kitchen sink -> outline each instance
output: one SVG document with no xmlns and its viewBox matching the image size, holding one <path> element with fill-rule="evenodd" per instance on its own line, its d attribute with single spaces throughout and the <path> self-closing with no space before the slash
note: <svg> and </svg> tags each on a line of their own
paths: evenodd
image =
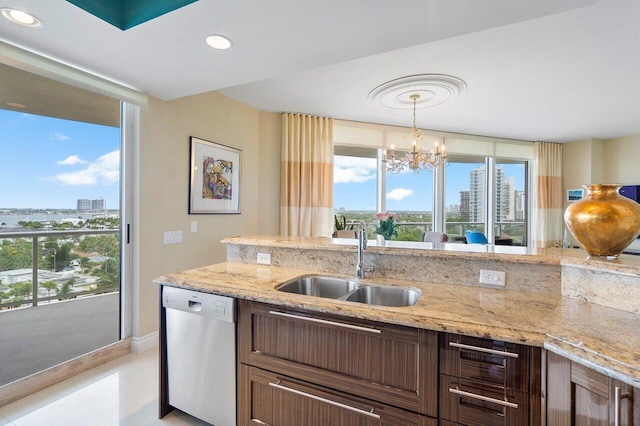
<svg viewBox="0 0 640 426">
<path fill-rule="evenodd" d="M 304 276 L 285 283 L 277 287 L 276 290 L 295 294 L 343 300 L 371 305 L 399 307 L 410 306 L 416 304 L 422 294 L 419 290 L 410 288 L 390 286 L 376 286 L 364 285 L 347 278 L 324 276 Z"/>
<path fill-rule="evenodd" d="M 298 294 L 337 299 L 355 290 L 358 286 L 357 282 L 344 278 L 321 276 L 305 276 L 283 284 L 275 289 L 279 291 Z"/>
<path fill-rule="evenodd" d="M 421 296 L 421 292 L 417 290 L 403 287 L 381 286 L 363 286 L 358 288 L 347 296 L 344 300 L 374 305 L 400 307 L 415 305 Z"/>
</svg>

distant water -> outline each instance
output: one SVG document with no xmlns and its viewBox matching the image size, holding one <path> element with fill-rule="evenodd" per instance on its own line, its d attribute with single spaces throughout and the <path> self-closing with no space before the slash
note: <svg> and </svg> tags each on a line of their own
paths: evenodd
<svg viewBox="0 0 640 426">
<path fill-rule="evenodd" d="M 0 222 L 4 222 L 6 227 L 14 227 L 18 226 L 18 222 L 23 221 L 41 221 L 39 222 L 51 221 L 62 222 L 63 219 L 74 219 L 81 218 L 85 220 L 92 218 L 95 214 L 44 214 L 22 215 L 12 215 L 0 214 Z"/>
</svg>

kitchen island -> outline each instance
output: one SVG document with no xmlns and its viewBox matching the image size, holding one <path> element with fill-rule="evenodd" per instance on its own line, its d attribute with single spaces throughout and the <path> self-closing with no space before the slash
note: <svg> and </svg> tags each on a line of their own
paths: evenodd
<svg viewBox="0 0 640 426">
<path fill-rule="evenodd" d="M 313 274 L 349 276 L 354 267 L 356 246 L 351 241 L 250 236 L 225 239 L 228 246 L 228 262 L 163 276 L 155 280 L 157 284 L 213 293 L 284 308 L 407 327 L 521 344 L 551 352 L 631 386 L 640 387 L 640 315 L 636 312 L 638 300 L 627 300 L 637 289 L 635 285 L 640 276 L 640 261 L 631 255 L 614 262 L 585 259 L 585 254 L 578 250 L 534 250 L 513 247 L 433 245 L 429 243 L 416 243 L 405 246 L 368 247 L 366 260 L 377 268 L 368 278 L 359 280 L 362 284 L 408 286 L 421 291 L 422 295 L 415 305 L 404 307 L 371 306 L 358 303 L 280 292 L 275 287 L 298 277 Z M 506 287 L 496 288 L 477 284 L 477 267 L 507 272 Z M 624 290 L 624 298 L 593 290 L 598 281 L 609 291 Z M 256 265 L 257 252 L 271 254 L 271 265 Z M 590 299 L 602 301 L 611 306 L 586 301 Z M 582 290 L 579 282 L 586 283 Z"/>
</svg>

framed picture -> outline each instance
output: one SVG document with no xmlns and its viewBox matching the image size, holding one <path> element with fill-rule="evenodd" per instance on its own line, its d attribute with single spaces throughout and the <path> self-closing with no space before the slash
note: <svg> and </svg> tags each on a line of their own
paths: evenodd
<svg viewBox="0 0 640 426">
<path fill-rule="evenodd" d="M 584 196 L 584 190 L 582 189 L 569 189 L 567 192 L 567 201 L 570 202 L 581 200 Z"/>
<path fill-rule="evenodd" d="M 189 214 L 240 214 L 240 191 L 241 151 L 236 149 L 191 136 L 190 141 L 190 175 Z"/>
</svg>

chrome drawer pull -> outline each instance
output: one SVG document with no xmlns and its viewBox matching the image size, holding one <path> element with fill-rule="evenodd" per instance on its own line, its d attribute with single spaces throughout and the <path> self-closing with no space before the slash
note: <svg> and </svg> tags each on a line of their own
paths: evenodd
<svg viewBox="0 0 640 426">
<path fill-rule="evenodd" d="M 300 320 L 318 323 L 326 325 L 330 325 L 355 330 L 378 334 L 382 333 L 380 329 L 370 328 L 359 326 L 331 321 L 314 318 L 307 317 L 291 314 L 275 311 L 269 311 L 270 314 Z"/>
<path fill-rule="evenodd" d="M 269 386 L 279 389 L 322 402 L 345 409 L 377 419 L 380 419 L 380 415 L 373 413 L 374 408 L 370 411 L 363 410 L 358 408 L 347 405 L 314 395 L 294 389 L 281 385 L 278 383 L 271 383 L 270 381 Z"/>
<path fill-rule="evenodd" d="M 449 392 L 459 395 L 484 401 L 508 407 L 518 409 L 518 404 L 513 403 L 493 398 L 464 391 L 454 388 L 448 388 Z"/>
<path fill-rule="evenodd" d="M 620 411 L 621 389 L 619 386 L 615 386 L 614 393 L 615 393 L 614 398 L 614 426 L 620 426 Z"/>
<path fill-rule="evenodd" d="M 500 355 L 515 358 L 519 358 L 519 354 L 509 352 L 496 350 L 473 346 L 459 343 L 455 342 L 449 342 L 449 346 L 465 349 L 497 355 Z"/>
</svg>

